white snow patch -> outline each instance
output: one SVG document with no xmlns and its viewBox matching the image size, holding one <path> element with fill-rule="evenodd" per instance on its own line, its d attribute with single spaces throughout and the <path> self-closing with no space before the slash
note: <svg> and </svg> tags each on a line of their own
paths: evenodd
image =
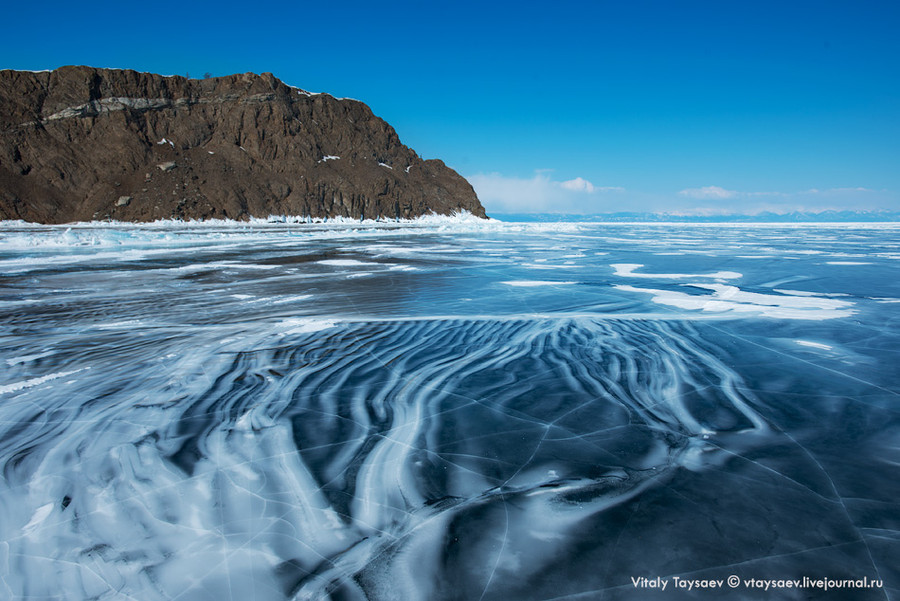
<svg viewBox="0 0 900 601">
<path fill-rule="evenodd" d="M 90 368 L 84 368 L 75 370 L 51 374 L 44 376 L 21 381 L 6 385 L 0 386 L 0 394 L 15 392 L 27 388 L 37 386 L 49 381 L 67 376 Z"/>
<path fill-rule="evenodd" d="M 54 505 L 53 503 L 48 503 L 36 509 L 30 520 L 23 528 L 23 532 L 27 534 L 32 531 L 49 517 L 53 511 Z"/>
<path fill-rule="evenodd" d="M 729 271 L 722 271 L 704 274 L 664 274 L 634 273 L 634 270 L 638 269 L 644 266 L 643 264 L 611 264 L 615 271 L 615 275 L 623 277 L 628 277 L 654 279 L 675 279 L 698 278 L 727 279 L 735 279 L 743 277 L 741 273 Z"/>
<path fill-rule="evenodd" d="M 532 280 L 515 280 L 511 281 L 505 281 L 501 283 L 511 286 L 520 287 L 558 286 L 565 285 L 572 285 L 578 283 L 574 281 L 554 281 Z"/>
<path fill-rule="evenodd" d="M 825 350 L 831 350 L 834 348 L 830 345 L 804 340 L 798 339 L 795 340 L 796 344 L 807 347 L 815 348 Z"/>
<path fill-rule="evenodd" d="M 309 318 L 291 318 L 280 321 L 277 325 L 285 329 L 278 334 L 281 336 L 293 334 L 311 333 L 331 328 L 335 326 L 337 322 L 332 320 Z"/>
<path fill-rule="evenodd" d="M 581 266 L 570 262 L 566 264 L 549 264 L 543 263 L 539 264 L 531 263 L 523 263 L 521 266 L 525 268 L 540 270 L 565 269 L 580 268 Z"/>
<path fill-rule="evenodd" d="M 45 351 L 45 352 L 36 354 L 14 357 L 6 360 L 7 365 L 12 366 L 20 364 L 29 363 L 35 360 L 49 356 L 54 354 L 54 351 Z"/>
<path fill-rule="evenodd" d="M 854 314 L 853 303 L 829 298 L 803 297 L 784 295 L 773 295 L 745 292 L 736 287 L 722 284 L 690 284 L 694 288 L 703 288 L 713 291 L 708 295 L 699 295 L 667 290 L 650 289 L 617 284 L 615 288 L 623 291 L 653 294 L 652 302 L 684 309 L 716 313 L 727 313 L 731 315 L 750 315 L 788 319 L 822 320 L 848 316 Z"/>
<path fill-rule="evenodd" d="M 306 300 L 313 297 L 309 294 L 301 294 L 303 295 L 285 296 L 272 301 L 271 304 L 275 305 L 280 304 L 288 303 L 297 301 Z"/>
<path fill-rule="evenodd" d="M 237 421 L 235 425 L 235 429 L 247 432 L 251 431 L 253 429 L 252 424 L 252 410 L 243 414 Z"/>
<path fill-rule="evenodd" d="M 393 170 L 393 169 L 390 165 L 380 162 L 379 161 L 378 165 L 389 169 Z"/>
<path fill-rule="evenodd" d="M 207 263 L 193 264 L 169 268 L 166 270 L 179 273 L 190 273 L 215 269 L 243 269 L 266 270 L 276 269 L 278 265 L 268 265 L 248 263 L 242 263 L 235 261 L 216 261 Z M 239 295 L 231 295 L 234 296 L 241 296 Z"/>
<path fill-rule="evenodd" d="M 380 265 L 380 263 L 359 261 L 354 259 L 330 259 L 318 261 L 318 264 L 334 266 L 369 266 Z"/>
<path fill-rule="evenodd" d="M 338 160 L 342 157 L 338 156 L 332 155 L 327 155 L 322 157 L 322 159 L 318 161 L 319 163 L 326 162 L 330 160 Z"/>
<path fill-rule="evenodd" d="M 775 292 L 786 295 L 809 297 L 845 297 L 851 295 L 844 293 L 824 293 L 784 289 L 774 289 Z"/>
<path fill-rule="evenodd" d="M 99 329 L 110 329 L 131 328 L 142 324 L 141 320 L 136 319 L 127 320 L 117 321 L 100 324 L 96 327 Z"/>
</svg>

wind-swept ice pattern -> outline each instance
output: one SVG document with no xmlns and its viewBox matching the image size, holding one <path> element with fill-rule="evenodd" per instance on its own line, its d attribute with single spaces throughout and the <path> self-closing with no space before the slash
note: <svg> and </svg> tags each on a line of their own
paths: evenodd
<svg viewBox="0 0 900 601">
<path fill-rule="evenodd" d="M 210 348 L 178 385 L 168 379 L 177 366 L 161 361 L 147 378 L 128 381 L 135 367 L 98 354 L 89 373 L 56 385 L 53 394 L 36 384 L 6 404 L 1 446 L 7 495 L 21 499 L 2 513 L 8 556 L 7 586 L 15 593 L 38 598 L 70 590 L 70 598 L 124 593 L 138 598 L 205 598 L 218 588 L 244 598 L 327 598 L 332 592 L 364 598 L 376 587 L 389 587 L 403 599 L 432 599 L 456 579 L 442 572 L 448 529 L 475 514 L 505 512 L 503 523 L 485 523 L 484 534 L 508 539 L 499 558 L 492 547 L 467 553 L 466 564 L 499 564 L 490 584 L 503 591 L 505 579 L 533 576 L 543 571 L 545 548 L 591 516 L 663 482 L 676 466 L 698 471 L 725 459 L 716 438 L 729 437 L 731 449 L 753 447 L 769 432 L 734 373 L 695 342 L 682 326 L 659 321 L 527 320 L 502 322 L 461 320 L 369 323 L 289 335 L 224 359 Z M 515 556 L 525 563 L 511 572 L 506 564 Z M 473 586 L 487 586 L 486 579 L 472 575 Z M 411 578 L 425 568 L 432 578 Z"/>
<path fill-rule="evenodd" d="M 765 228 L 709 230 L 682 226 L 509 225 L 465 220 L 402 224 L 214 224 L 48 228 L 6 223 L 0 230 L 0 599 L 642 599 L 649 593 L 633 586 L 631 577 L 879 578 L 884 588 L 844 591 L 846 599 L 890 599 L 897 593 L 898 507 L 897 333 L 890 311 L 897 298 L 898 229 Z M 805 590 L 805 598 L 830 598 L 823 591 Z M 672 598 L 696 598 L 696 592 L 669 592 Z M 746 599 L 747 589 L 719 593 Z"/>
</svg>

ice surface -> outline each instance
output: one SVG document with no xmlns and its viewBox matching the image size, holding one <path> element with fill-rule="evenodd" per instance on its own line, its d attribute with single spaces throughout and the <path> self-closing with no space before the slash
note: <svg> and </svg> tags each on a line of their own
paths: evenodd
<svg viewBox="0 0 900 601">
<path fill-rule="evenodd" d="M 885 588 L 834 592 L 806 589 L 766 599 L 897 599 L 900 497 L 896 302 L 900 299 L 895 257 L 900 240 L 899 226 L 727 226 L 499 223 L 465 216 L 397 222 L 276 218 L 242 223 L 75 224 L 64 228 L 0 222 L 0 599 L 265 600 L 711 599 L 711 594 L 635 589 L 631 577 L 750 578 L 879 578 Z M 845 269 L 825 263 L 839 254 L 870 265 Z M 715 598 L 748 599 L 758 591 L 720 590 Z M 534 265 L 566 269 L 538 280 Z"/>
</svg>

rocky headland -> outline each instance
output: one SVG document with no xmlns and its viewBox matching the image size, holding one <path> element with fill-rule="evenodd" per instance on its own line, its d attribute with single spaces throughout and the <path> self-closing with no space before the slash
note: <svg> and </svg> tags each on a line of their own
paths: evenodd
<svg viewBox="0 0 900 601">
<path fill-rule="evenodd" d="M 364 218 L 410 218 L 430 213 L 447 214 L 464 210 L 484 218 L 485 213 L 470 183 L 439 160 L 424 160 L 402 143 L 394 129 L 359 101 L 311 93 L 287 85 L 270 74 L 241 74 L 201 79 L 75 66 L 47 72 L 0 71 L 0 218 L 46 223 L 99 220 L 146 221 L 161 219 L 241 219 L 279 215 Z"/>
</svg>

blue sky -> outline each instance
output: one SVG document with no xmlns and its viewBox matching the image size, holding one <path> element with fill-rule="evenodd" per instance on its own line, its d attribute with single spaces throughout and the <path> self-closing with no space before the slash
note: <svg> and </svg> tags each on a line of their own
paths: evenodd
<svg viewBox="0 0 900 601">
<path fill-rule="evenodd" d="M 900 209 L 900 18 L 900 2 L 679 1 L 511 2 L 433 2 L 400 0 L 387 3 L 358 2 L 182 3 L 42 3 L 27 9 L 22 2 L 4 8 L 5 31 L 0 40 L 0 68 L 48 70 L 69 63 L 198 76 L 270 71 L 288 84 L 362 100 L 397 129 L 402 141 L 425 158 L 439 158 L 471 180 L 489 213 L 545 211 L 584 213 L 644 210 L 705 213 L 840 209 Z"/>
</svg>

